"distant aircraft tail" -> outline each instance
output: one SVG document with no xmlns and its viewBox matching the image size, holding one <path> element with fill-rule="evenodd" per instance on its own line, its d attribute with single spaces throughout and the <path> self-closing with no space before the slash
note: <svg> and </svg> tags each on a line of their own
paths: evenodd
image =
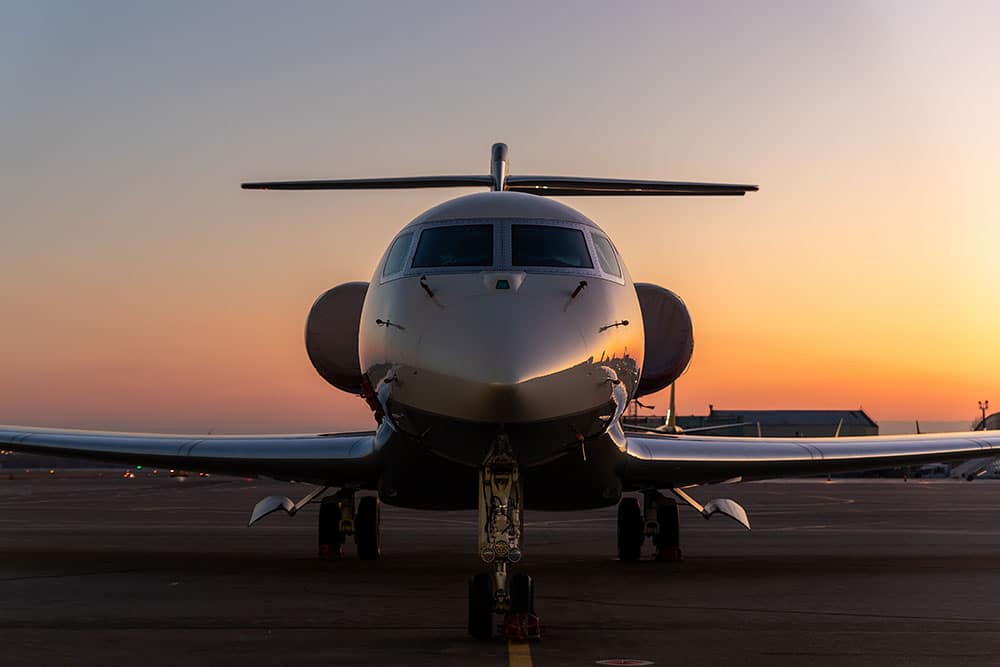
<svg viewBox="0 0 1000 667">
<path fill-rule="evenodd" d="M 663 424 L 657 427 L 645 427 L 634 424 L 625 425 L 627 430 L 666 434 L 686 434 L 741 427 L 749 425 L 749 422 L 744 422 L 698 427 L 685 429 L 678 426 L 676 416 L 676 401 L 675 382 L 671 382 L 670 386 L 669 403 L 667 412 Z"/>
</svg>

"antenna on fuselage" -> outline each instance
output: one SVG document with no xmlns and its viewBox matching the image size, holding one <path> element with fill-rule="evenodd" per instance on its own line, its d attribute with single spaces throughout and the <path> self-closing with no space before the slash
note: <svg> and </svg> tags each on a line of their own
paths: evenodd
<svg viewBox="0 0 1000 667">
<path fill-rule="evenodd" d="M 520 192 L 542 196 L 740 196 L 759 189 L 756 185 L 594 178 L 567 176 L 510 175 L 508 159 L 509 149 L 505 143 L 494 143 L 491 149 L 490 175 L 419 176 L 382 178 L 249 182 L 241 184 L 243 189 L 298 190 L 399 189 L 428 188 L 487 187 L 494 191 Z"/>
</svg>

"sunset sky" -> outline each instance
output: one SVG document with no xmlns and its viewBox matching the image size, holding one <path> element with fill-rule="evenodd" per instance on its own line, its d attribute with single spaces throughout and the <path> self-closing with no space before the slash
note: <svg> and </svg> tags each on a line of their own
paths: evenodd
<svg viewBox="0 0 1000 667">
<path fill-rule="evenodd" d="M 564 198 L 610 233 L 636 280 L 661 284 L 685 298 L 695 322 L 695 361 L 678 385 L 680 413 L 705 413 L 710 403 L 720 408 L 859 408 L 880 420 L 973 420 L 978 400 L 992 398 L 1000 409 L 1000 200 L 996 195 L 1000 173 L 1000 3 L 979 3 L 516 3 L 168 3 L 23 1 L 0 4 L 0 423 L 191 432 L 309 431 L 369 427 L 372 419 L 363 402 L 327 386 L 310 367 L 303 344 L 304 317 L 317 294 L 340 282 L 366 279 L 394 232 L 419 212 L 464 190 L 275 193 L 240 191 L 241 180 L 485 173 L 493 141 L 510 144 L 512 172 L 759 183 L 761 191 L 743 198 Z"/>
</svg>

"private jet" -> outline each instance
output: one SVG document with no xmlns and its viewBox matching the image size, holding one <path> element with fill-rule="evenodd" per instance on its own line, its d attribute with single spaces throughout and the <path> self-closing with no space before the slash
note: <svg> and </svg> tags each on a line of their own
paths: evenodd
<svg viewBox="0 0 1000 667">
<path fill-rule="evenodd" d="M 366 432 L 244 436 L 181 436 L 0 426 L 0 446 L 17 451 L 310 483 L 316 486 L 300 500 L 279 496 L 264 497 L 252 510 L 249 525 L 280 509 L 292 516 L 311 503 L 317 503 L 319 557 L 338 560 L 349 537 L 362 561 L 381 557 L 380 503 L 426 510 L 477 509 L 478 554 L 484 568 L 469 581 L 468 632 L 486 639 L 497 631 L 537 637 L 533 579 L 511 567 L 522 562 L 523 510 L 579 510 L 617 505 L 617 553 L 621 561 L 638 561 L 648 541 L 657 560 L 680 559 L 678 505 L 688 506 L 706 518 L 721 514 L 750 529 L 747 511 L 731 499 L 695 500 L 703 485 L 790 476 L 817 475 L 1000 455 L 1000 431 L 902 436 L 813 439 L 733 438 L 681 432 L 674 423 L 643 430 L 626 427 L 622 417 L 631 401 L 671 386 L 687 368 L 693 353 L 693 323 L 683 300 L 663 286 L 634 282 L 614 242 L 594 221 L 551 197 L 596 196 L 741 196 L 759 189 L 750 185 L 510 174 L 506 144 L 492 146 L 489 174 L 244 183 L 243 189 L 314 190 L 475 187 L 489 190 L 452 199 L 417 216 L 391 239 L 370 280 L 335 286 L 315 300 L 305 324 L 305 349 L 318 374 L 334 388 L 359 396 L 371 410 L 375 426 Z"/>
</svg>

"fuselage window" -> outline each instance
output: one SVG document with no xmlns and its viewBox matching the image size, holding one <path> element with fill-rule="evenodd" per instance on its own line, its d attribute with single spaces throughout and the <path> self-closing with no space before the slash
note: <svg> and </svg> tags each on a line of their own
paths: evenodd
<svg viewBox="0 0 1000 667">
<path fill-rule="evenodd" d="M 576 268 L 594 268 L 589 253 L 583 232 L 577 229 L 562 227 L 538 225 L 523 225 L 515 224 L 511 226 L 512 256 L 513 266 Z"/>
<path fill-rule="evenodd" d="M 604 272 L 620 278 L 622 275 L 620 266 L 615 255 L 615 252 L 609 240 L 606 238 L 597 234 L 591 234 L 597 254 L 599 262 Z"/>
<path fill-rule="evenodd" d="M 401 235 L 395 240 L 390 248 L 383 270 L 382 275 L 386 276 L 397 273 L 403 269 L 405 260 L 409 250 L 412 237 L 412 233 L 406 233 Z"/>
<path fill-rule="evenodd" d="M 493 266 L 493 225 L 478 224 L 480 225 L 460 225 L 430 228 L 422 231 L 419 240 L 412 264 L 412 268 L 483 267 Z"/>
</svg>

